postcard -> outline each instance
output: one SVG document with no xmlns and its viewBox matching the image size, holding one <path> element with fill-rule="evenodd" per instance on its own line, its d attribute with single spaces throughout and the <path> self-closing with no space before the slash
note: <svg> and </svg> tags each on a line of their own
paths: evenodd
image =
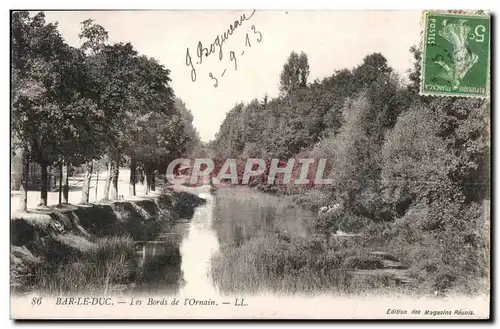
<svg viewBox="0 0 500 329">
<path fill-rule="evenodd" d="M 490 94 L 491 14 L 486 10 L 243 10 L 75 10 L 11 11 L 11 117 L 10 306 L 12 319 L 262 319 L 485 320 L 490 318 L 491 269 Z"/>
</svg>

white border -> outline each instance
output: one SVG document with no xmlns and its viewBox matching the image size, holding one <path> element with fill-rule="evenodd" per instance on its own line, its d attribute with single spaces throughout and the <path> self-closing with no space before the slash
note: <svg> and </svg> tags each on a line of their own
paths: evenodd
<svg viewBox="0 0 500 329">
<path fill-rule="evenodd" d="M 5 215 L 2 222 L 5 226 L 2 231 L 5 235 L 1 263 L 8 264 L 9 254 L 7 244 L 9 237 L 8 221 L 9 215 L 9 188 L 10 181 L 7 177 L 7 172 L 10 172 L 8 152 L 10 148 L 9 141 L 10 136 L 9 101 L 9 56 L 10 42 L 7 36 L 10 30 L 8 9 L 124 9 L 152 8 L 159 9 L 222 9 L 248 9 L 252 8 L 267 9 L 352 9 L 385 9 L 389 10 L 420 9 L 448 9 L 452 8 L 469 9 L 490 9 L 494 16 L 497 12 L 499 1 L 477 1 L 449 0 L 440 2 L 425 0 L 420 0 L 416 6 L 414 2 L 394 1 L 360 1 L 352 0 L 326 3 L 320 0 L 296 1 L 281 1 L 261 0 L 241 2 L 217 0 L 207 1 L 200 0 L 196 1 L 177 0 L 173 1 L 159 1 L 145 0 L 137 1 L 123 0 L 114 2 L 99 0 L 73 1 L 53 0 L 40 2 L 32 0 L 26 1 L 19 1 L 7 0 L 2 2 L 2 12 L 0 16 L 4 46 L 2 50 L 2 57 L 1 66 L 3 106 L 0 122 L 5 126 L 2 130 L 1 146 L 2 144 L 1 179 L 0 184 L 3 188 L 1 201 Z M 11 327 L 15 324 L 9 320 L 9 267 L 4 265 L 1 273 L 3 280 L 2 309 L 4 313 L 1 317 L 6 327 Z M 175 326 L 184 327 L 194 324 L 182 323 L 159 323 L 160 326 Z M 455 323 L 425 323 L 426 326 L 455 326 Z M 362 323 L 335 323 L 326 325 L 343 326 L 362 325 Z M 303 326 L 305 324 L 287 323 L 287 327 Z M 404 327 L 419 325 L 419 323 L 401 323 Z M 25 328 L 34 328 L 36 324 L 24 324 Z M 474 327 L 482 324 L 467 323 L 467 327 Z M 270 325 L 259 322 L 254 324 L 260 327 Z M 495 49 L 491 49 L 493 54 L 498 54 L 495 41 Z M 104 324 L 88 323 L 90 325 L 99 327 Z M 499 198 L 495 197 L 494 203 L 499 205 Z M 500 225 L 496 224 L 495 237 Z M 86 323 L 73 325 L 85 327 Z M 53 323 L 45 323 L 50 326 L 57 325 Z M 140 323 L 129 323 L 134 326 Z M 378 325 L 385 325 L 385 323 L 378 323 Z M 497 56 L 490 60 L 495 61 Z M 126 325 L 120 322 L 119 326 Z M 496 126 L 496 121 L 491 125 Z M 495 37 L 494 31 L 491 37 Z M 493 92 L 497 91 L 497 86 Z M 64 326 L 68 324 L 59 324 Z"/>
</svg>

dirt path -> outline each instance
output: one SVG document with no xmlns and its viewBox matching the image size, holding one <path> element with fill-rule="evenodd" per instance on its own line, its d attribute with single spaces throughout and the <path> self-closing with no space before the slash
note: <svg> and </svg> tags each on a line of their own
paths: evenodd
<svg viewBox="0 0 500 329">
<path fill-rule="evenodd" d="M 141 183 L 136 184 L 136 197 L 131 194 L 129 181 L 130 177 L 130 169 L 126 168 L 121 168 L 119 172 L 118 189 L 118 195 L 123 196 L 123 200 L 134 200 L 146 195 L 145 190 L 145 185 L 139 184 Z M 107 172 L 100 172 L 98 180 L 96 174 L 92 175 L 90 186 L 89 202 L 93 203 L 102 200 L 104 195 L 104 181 L 107 176 Z M 81 200 L 84 176 L 81 174 L 69 178 L 69 187 L 68 200 L 70 204 L 78 204 Z M 28 191 L 28 210 L 35 210 L 40 202 L 40 191 Z M 16 214 L 20 198 L 19 191 L 11 191 L 11 214 Z M 52 206 L 57 205 L 59 200 L 59 191 L 49 191 L 48 196 L 47 205 Z M 151 196 L 157 194 L 154 192 L 149 192 Z"/>
</svg>

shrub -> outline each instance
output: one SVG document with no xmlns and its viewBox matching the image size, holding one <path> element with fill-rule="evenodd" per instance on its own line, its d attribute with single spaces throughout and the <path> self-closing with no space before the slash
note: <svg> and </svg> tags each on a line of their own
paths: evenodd
<svg viewBox="0 0 500 329">
<path fill-rule="evenodd" d="M 383 264 L 380 259 L 367 256 L 352 256 L 344 259 L 342 266 L 345 269 L 355 270 L 362 269 L 366 270 L 377 269 L 383 268 Z"/>
<path fill-rule="evenodd" d="M 311 211 L 316 212 L 323 206 L 327 206 L 332 202 L 332 198 L 329 192 L 323 189 L 308 189 L 302 193 L 293 196 L 293 201 L 302 207 Z"/>
<path fill-rule="evenodd" d="M 370 222 L 367 218 L 359 216 L 354 215 L 350 212 L 340 210 L 342 211 L 333 212 L 325 214 L 321 214 L 318 218 L 316 225 L 316 229 L 321 232 L 328 233 L 334 233 L 338 230 L 349 232 L 358 232 Z"/>
<path fill-rule="evenodd" d="M 323 237 L 316 235 L 308 237 L 273 235 L 260 235 L 248 239 L 236 248 L 231 245 L 224 245 L 220 251 L 212 260 L 211 276 L 217 285 L 223 292 L 230 293 L 240 292 L 257 293 L 261 291 L 271 291 L 283 293 L 323 292 L 352 293 L 367 293 L 373 288 L 385 287 L 392 284 L 387 278 L 374 278 L 368 277 L 361 279 L 345 270 L 349 269 L 362 268 L 371 269 L 383 267 L 379 259 L 364 257 L 357 255 L 359 246 L 352 242 L 346 244 L 342 242 L 334 243 L 327 243 Z"/>
<path fill-rule="evenodd" d="M 126 283 L 133 279 L 134 269 L 135 245 L 132 239 L 128 236 L 117 236 L 111 237 L 98 238 L 80 255 L 72 259 L 66 264 L 51 265 L 50 261 L 40 265 L 35 272 L 31 285 L 41 292 L 48 293 L 97 293 L 108 292 L 118 285 Z M 65 240 L 69 238 L 64 238 L 60 240 Z"/>
</svg>

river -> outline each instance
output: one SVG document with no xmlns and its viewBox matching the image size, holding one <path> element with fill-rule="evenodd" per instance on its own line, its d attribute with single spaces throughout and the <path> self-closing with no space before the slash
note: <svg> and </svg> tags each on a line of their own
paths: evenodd
<svg viewBox="0 0 500 329">
<path fill-rule="evenodd" d="M 153 241 L 143 244 L 138 262 L 142 273 L 133 291 L 165 295 L 172 294 L 206 296 L 218 296 L 232 293 L 227 284 L 221 287 L 221 280 L 215 280 L 212 276 L 212 259 L 219 258 L 219 265 L 227 263 L 232 259 L 225 259 L 225 251 L 237 252 L 244 247 L 245 243 L 263 236 L 271 237 L 282 232 L 295 236 L 304 236 L 308 234 L 305 223 L 315 218 L 314 214 L 296 207 L 289 201 L 251 189 L 242 187 L 219 189 L 216 194 L 210 194 L 208 186 L 192 188 L 188 191 L 207 200 L 206 204 L 197 207 L 192 218 L 181 219 L 161 234 Z M 234 281 L 239 280 L 237 270 L 224 268 L 224 277 Z M 266 282 L 262 282 L 262 288 L 258 285 L 251 285 L 257 290 L 265 287 Z M 255 282 L 260 282 L 259 277 L 255 277 Z"/>
</svg>

